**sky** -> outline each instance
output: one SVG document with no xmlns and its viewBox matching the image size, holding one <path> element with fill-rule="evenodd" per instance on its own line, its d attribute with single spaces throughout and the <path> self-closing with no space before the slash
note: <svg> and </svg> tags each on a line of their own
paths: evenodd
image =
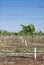
<svg viewBox="0 0 44 65">
<path fill-rule="evenodd" d="M 17 32 L 21 30 L 22 29 L 20 25 L 21 24 L 25 25 L 34 24 L 36 28 L 36 30 L 40 31 L 38 30 L 40 30 L 44 31 L 44 0 L 0 0 L 0 29 L 3 30 L 12 31 Z"/>
</svg>

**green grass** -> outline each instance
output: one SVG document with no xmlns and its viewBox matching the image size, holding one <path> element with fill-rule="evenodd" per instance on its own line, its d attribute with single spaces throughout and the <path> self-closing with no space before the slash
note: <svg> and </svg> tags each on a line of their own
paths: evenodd
<svg viewBox="0 0 44 65">
<path fill-rule="evenodd" d="M 34 52 L 34 48 L 6 48 L 2 49 L 1 47 L 0 52 L 10 52 L 21 53 L 25 53 Z M 37 48 L 37 52 L 44 52 L 44 48 Z"/>
</svg>

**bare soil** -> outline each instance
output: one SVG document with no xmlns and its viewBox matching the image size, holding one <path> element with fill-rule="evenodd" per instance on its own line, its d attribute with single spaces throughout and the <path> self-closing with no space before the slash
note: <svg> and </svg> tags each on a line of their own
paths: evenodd
<svg viewBox="0 0 44 65">
<path fill-rule="evenodd" d="M 39 58 L 35 60 L 36 59 L 30 58 L 32 59 L 28 58 L 24 57 L 26 58 L 23 57 L 17 57 L 11 56 L 13 57 L 6 56 L 8 57 L 4 57 L 0 58 L 0 65 L 44 65 L 44 59 L 39 59 Z"/>
</svg>

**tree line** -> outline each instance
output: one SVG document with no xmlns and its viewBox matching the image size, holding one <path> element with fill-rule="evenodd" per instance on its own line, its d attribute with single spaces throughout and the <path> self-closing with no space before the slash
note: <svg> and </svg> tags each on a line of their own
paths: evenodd
<svg viewBox="0 0 44 65">
<path fill-rule="evenodd" d="M 28 26 L 24 25 L 21 24 L 20 26 L 22 27 L 22 30 L 18 32 L 11 32 L 4 30 L 5 31 L 1 30 L 0 31 L 0 35 L 38 35 L 36 34 L 40 35 L 44 34 L 44 31 L 43 33 L 40 29 L 39 33 L 38 30 L 36 33 L 35 25 L 34 24 L 26 25 Z"/>
</svg>

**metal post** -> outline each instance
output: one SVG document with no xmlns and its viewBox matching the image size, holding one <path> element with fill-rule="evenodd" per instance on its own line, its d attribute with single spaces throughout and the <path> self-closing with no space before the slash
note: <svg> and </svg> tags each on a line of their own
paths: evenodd
<svg viewBox="0 0 44 65">
<path fill-rule="evenodd" d="M 34 49 L 34 59 L 36 59 L 36 46 Z"/>
</svg>

